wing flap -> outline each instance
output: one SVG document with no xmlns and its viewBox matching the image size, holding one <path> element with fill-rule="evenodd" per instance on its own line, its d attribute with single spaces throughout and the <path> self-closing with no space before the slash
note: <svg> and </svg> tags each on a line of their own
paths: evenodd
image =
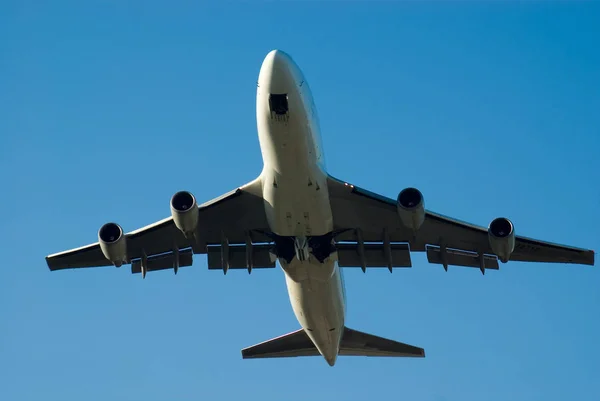
<svg viewBox="0 0 600 401">
<path fill-rule="evenodd" d="M 177 266 L 177 268 L 191 266 L 193 263 L 193 253 L 192 249 L 186 249 L 176 253 L 172 252 L 158 255 L 154 255 L 147 258 L 147 271 L 156 271 L 160 270 L 173 269 Z M 138 259 L 131 262 L 131 269 L 133 274 L 142 273 L 142 260 Z M 175 260 L 177 256 L 179 260 Z"/>
<path fill-rule="evenodd" d="M 450 265 L 468 267 L 499 270 L 498 260 L 495 255 L 491 255 L 483 254 L 483 266 L 481 265 L 482 261 L 479 253 L 452 249 L 446 249 L 444 257 L 440 247 L 432 246 L 427 245 L 427 258 L 429 263 L 450 266 Z"/>
<path fill-rule="evenodd" d="M 250 246 L 246 245 L 236 245 L 228 246 L 228 257 L 229 265 L 228 269 L 248 269 L 251 260 L 251 268 L 274 268 L 276 263 L 276 258 L 271 254 L 272 244 L 250 244 Z M 223 253 L 224 246 L 220 245 L 208 245 L 207 248 L 208 269 L 223 269 L 225 260 Z"/>
<path fill-rule="evenodd" d="M 359 243 L 337 243 L 336 247 L 338 255 L 338 265 L 341 267 L 362 267 L 364 259 L 364 267 L 388 267 L 389 263 L 384 244 L 382 243 L 369 243 L 363 244 L 364 251 L 364 258 L 361 258 L 359 247 Z M 412 267 L 409 245 L 405 243 L 390 243 L 391 266 L 400 268 L 405 267 Z"/>
</svg>

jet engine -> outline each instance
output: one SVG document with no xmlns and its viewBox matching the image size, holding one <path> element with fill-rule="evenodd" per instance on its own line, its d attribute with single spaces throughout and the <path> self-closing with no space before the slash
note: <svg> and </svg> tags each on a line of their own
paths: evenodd
<svg viewBox="0 0 600 401">
<path fill-rule="evenodd" d="M 415 188 L 406 188 L 400 192 L 397 198 L 397 210 L 403 225 L 415 232 L 420 228 L 424 221 L 425 217 L 424 199 L 421 192 Z"/>
<path fill-rule="evenodd" d="M 198 225 L 198 209 L 196 199 L 190 192 L 185 191 L 181 191 L 174 194 L 170 202 L 172 218 L 177 228 L 184 233 L 186 237 L 193 235 Z"/>
<path fill-rule="evenodd" d="M 490 224 L 488 230 L 489 243 L 493 251 L 503 263 L 508 262 L 515 246 L 515 235 L 513 223 L 507 218 L 500 217 L 493 220 Z"/>
<path fill-rule="evenodd" d="M 127 259 L 127 255 L 126 238 L 120 225 L 111 222 L 103 225 L 99 230 L 98 234 L 99 244 L 104 256 L 117 267 L 120 267 Z"/>
</svg>

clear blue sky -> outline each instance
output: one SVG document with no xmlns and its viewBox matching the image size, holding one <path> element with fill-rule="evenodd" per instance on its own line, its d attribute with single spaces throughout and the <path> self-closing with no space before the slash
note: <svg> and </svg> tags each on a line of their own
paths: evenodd
<svg viewBox="0 0 600 401">
<path fill-rule="evenodd" d="M 600 400 L 600 269 L 580 266 L 510 263 L 484 276 L 476 269 L 427 265 L 424 255 L 413 255 L 413 268 L 396 272 L 347 270 L 348 326 L 426 348 L 425 360 L 341 357 L 333 369 L 321 358 L 242 361 L 239 349 L 299 328 L 290 307 L 281 270 L 221 273 L 207 270 L 204 256 L 175 276 L 169 271 L 152 273 L 144 280 L 124 267 L 49 272 L 44 260 L 46 254 L 94 242 L 99 225 L 114 219 L 129 231 L 169 215 L 169 199 L 176 190 L 188 189 L 205 201 L 254 178 L 262 169 L 255 122 L 255 84 L 263 57 L 275 47 L 290 53 L 310 81 L 320 114 L 328 167 L 333 175 L 394 198 L 404 186 L 420 187 L 431 210 L 482 225 L 502 214 L 512 219 L 519 234 L 594 249 L 600 248 L 600 169 L 597 162 L 600 143 L 600 4 L 596 2 L 445 3 L 249 2 L 207 6 L 173 2 L 72 1 L 52 3 L 7 1 L 0 6 L 0 183 L 2 266 L 0 270 L 0 399 L 8 401 L 191 400 L 409 400 L 413 401 Z"/>
</svg>

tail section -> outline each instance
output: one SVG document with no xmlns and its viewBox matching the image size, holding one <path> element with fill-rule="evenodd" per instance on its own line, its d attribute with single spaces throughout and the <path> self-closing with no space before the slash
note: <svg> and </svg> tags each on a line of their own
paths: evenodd
<svg viewBox="0 0 600 401">
<path fill-rule="evenodd" d="M 345 327 L 339 348 L 339 355 L 346 356 L 394 357 L 425 357 L 424 349 L 351 329 Z M 320 353 L 304 330 L 301 329 L 241 350 L 243 359 L 309 356 L 319 356 Z"/>
</svg>

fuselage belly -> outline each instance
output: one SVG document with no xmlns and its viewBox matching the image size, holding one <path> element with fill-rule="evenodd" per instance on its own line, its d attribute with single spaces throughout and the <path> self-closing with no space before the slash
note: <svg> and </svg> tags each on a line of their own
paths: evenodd
<svg viewBox="0 0 600 401">
<path fill-rule="evenodd" d="M 317 348 L 331 366 L 335 363 L 344 326 L 345 307 L 343 279 L 336 261 L 335 253 L 321 261 L 314 256 L 306 244 L 306 238 L 322 236 L 332 232 L 333 222 L 327 187 L 327 177 L 323 158 L 318 119 L 310 89 L 302 73 L 288 55 L 280 51 L 272 51 L 265 57 L 259 76 L 257 92 L 257 125 L 264 166 L 261 176 L 266 212 L 271 231 L 276 235 L 296 241 L 297 256 L 287 260 L 280 257 L 279 261 L 284 272 L 291 304 L 297 319 Z"/>
</svg>

